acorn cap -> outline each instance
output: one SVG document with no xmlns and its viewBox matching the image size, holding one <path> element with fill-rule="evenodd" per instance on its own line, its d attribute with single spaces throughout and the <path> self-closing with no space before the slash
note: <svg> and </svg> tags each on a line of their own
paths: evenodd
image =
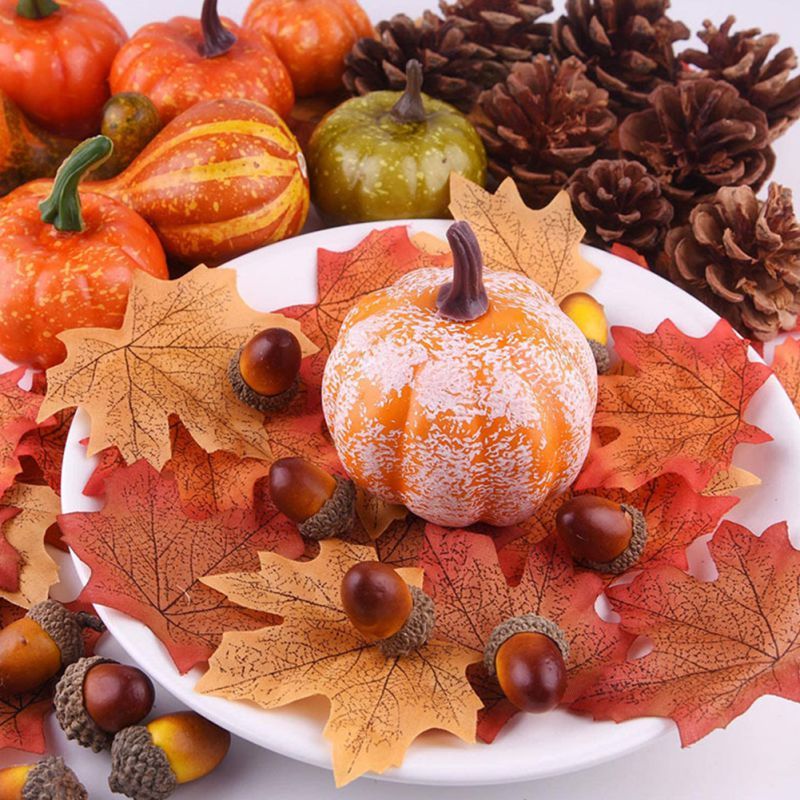
<svg viewBox="0 0 800 800">
<path fill-rule="evenodd" d="M 494 676 L 496 672 L 495 663 L 497 653 L 502 644 L 512 636 L 522 633 L 538 633 L 549 637 L 560 649 L 565 662 L 567 662 L 569 654 L 569 646 L 564 633 L 556 623 L 545 617 L 533 613 L 510 618 L 497 626 L 492 632 L 486 644 L 484 652 L 484 664 L 490 675 Z"/>
<path fill-rule="evenodd" d="M 62 669 L 80 659 L 84 654 L 83 629 L 87 627 L 100 631 L 105 631 L 105 627 L 98 617 L 84 612 L 73 613 L 63 605 L 53 600 L 46 600 L 31 607 L 27 613 L 28 617 L 37 622 L 56 644 L 60 651 Z"/>
<path fill-rule="evenodd" d="M 588 560 L 580 560 L 575 562 L 582 567 L 607 574 L 619 575 L 634 567 L 639 560 L 646 545 L 648 532 L 645 518 L 640 510 L 627 504 L 620 504 L 621 508 L 631 517 L 632 527 L 631 539 L 627 547 L 619 556 L 608 562 L 599 562 Z"/>
<path fill-rule="evenodd" d="M 110 748 L 114 735 L 100 729 L 85 709 L 83 688 L 86 675 L 94 666 L 105 663 L 118 663 L 110 659 L 95 656 L 81 659 L 67 667 L 56 687 L 54 698 L 56 719 L 69 740 L 75 740 L 82 746 L 97 752 Z"/>
<path fill-rule="evenodd" d="M 387 657 L 399 657 L 408 655 L 424 645 L 429 640 L 435 625 L 435 609 L 433 599 L 422 590 L 413 586 L 409 586 L 413 603 L 411 613 L 401 629 L 391 636 L 379 642 L 379 647 Z"/>
<path fill-rule="evenodd" d="M 593 339 L 587 339 L 589 345 L 596 364 L 598 375 L 604 375 L 608 373 L 611 365 L 610 353 L 606 345 Z"/>
<path fill-rule="evenodd" d="M 111 792 L 123 794 L 136 800 L 164 800 L 174 792 L 178 785 L 177 779 L 163 750 L 154 744 L 150 733 L 146 727 L 138 725 L 126 728 L 115 735 L 111 749 L 112 769 L 108 782 Z"/>
<path fill-rule="evenodd" d="M 22 800 L 88 800 L 88 793 L 75 774 L 65 763 L 62 757 L 46 757 L 33 766 L 28 774 L 21 793 Z"/>
<path fill-rule="evenodd" d="M 240 347 L 231 359 L 228 366 L 228 376 L 235 394 L 245 404 L 252 407 L 265 414 L 275 413 L 286 408 L 297 394 L 299 389 L 299 376 L 295 377 L 293 384 L 285 391 L 276 395 L 263 395 L 257 392 L 248 385 L 241 374 L 239 363 L 243 347 Z"/>
<path fill-rule="evenodd" d="M 317 541 L 343 535 L 353 528 L 355 517 L 355 486 L 351 480 L 336 476 L 336 488 L 331 496 L 323 505 L 318 512 L 302 523 L 297 526 L 302 536 Z"/>
</svg>

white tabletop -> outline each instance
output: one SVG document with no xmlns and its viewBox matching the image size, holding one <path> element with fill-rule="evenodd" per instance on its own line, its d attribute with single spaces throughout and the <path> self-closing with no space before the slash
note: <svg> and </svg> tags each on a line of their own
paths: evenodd
<svg viewBox="0 0 800 800">
<path fill-rule="evenodd" d="M 657 800 L 796 800 L 800 786 L 797 744 L 800 733 L 800 705 L 769 697 L 760 699 L 747 714 L 735 721 L 727 730 L 715 732 L 691 748 L 682 751 L 674 732 L 631 756 L 584 772 L 532 783 L 473 789 L 437 789 L 376 782 L 365 778 L 342 790 L 335 791 L 331 773 L 286 759 L 235 739 L 229 757 L 217 772 L 196 784 L 182 787 L 175 796 L 184 800 L 212 799 L 245 800 L 264 798 L 303 800 L 370 800 L 379 795 L 383 800 L 484 800 L 575 799 Z M 718 23 L 729 13 L 735 13 L 742 26 L 759 26 L 766 32 L 782 32 L 784 43 L 800 48 L 800 4 L 783 0 L 673 0 L 673 16 L 682 19 L 695 31 L 706 16 Z M 64 755 L 86 785 L 92 800 L 112 797 L 106 783 L 109 766 L 108 754 L 94 754 L 65 741 L 52 718 L 48 725 L 49 751 Z M 167 4 L 149 0 L 105 0 L 132 33 L 140 25 L 168 14 L 196 14 L 200 0 L 171 0 Z M 800 187 L 800 160 L 795 155 L 800 143 L 800 123 L 777 143 L 778 163 L 774 178 L 794 189 Z M 398 10 L 414 15 L 435 4 L 435 0 L 361 0 L 376 21 Z M 220 0 L 222 13 L 240 20 L 248 0 Z M 99 652 L 127 662 L 124 652 L 112 641 L 105 641 Z M 0 756 L 0 766 L 31 760 L 29 756 L 8 751 Z M 160 689 L 157 711 L 175 710 L 178 705 Z M 563 0 L 555 0 L 560 9 Z"/>
</svg>

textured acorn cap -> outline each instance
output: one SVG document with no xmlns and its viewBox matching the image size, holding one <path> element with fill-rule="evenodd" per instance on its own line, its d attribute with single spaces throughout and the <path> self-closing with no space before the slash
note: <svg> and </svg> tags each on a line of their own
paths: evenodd
<svg viewBox="0 0 800 800">
<path fill-rule="evenodd" d="M 490 675 L 496 675 L 495 661 L 498 650 L 505 641 L 516 634 L 525 633 L 537 633 L 545 635 L 555 642 L 560 649 L 565 662 L 567 662 L 569 654 L 569 647 L 564 633 L 558 625 L 550 619 L 534 614 L 527 614 L 510 618 L 497 626 L 492 632 L 486 644 L 484 654 L 484 664 Z"/>
<path fill-rule="evenodd" d="M 619 575 L 634 567 L 639 560 L 646 545 L 648 532 L 645 518 L 640 510 L 627 504 L 621 504 L 621 508 L 631 517 L 632 527 L 631 539 L 626 549 L 618 556 L 610 562 L 599 562 L 588 560 L 575 561 L 582 567 L 607 574 Z"/>
<path fill-rule="evenodd" d="M 163 750 L 154 744 L 150 733 L 145 726 L 131 726 L 120 731 L 114 738 L 111 750 L 112 768 L 108 783 L 112 792 L 123 794 L 135 800 L 164 800 L 174 792 L 178 785 L 177 779 Z"/>
<path fill-rule="evenodd" d="M 610 368 L 611 364 L 610 354 L 607 346 L 593 339 L 587 339 L 589 345 L 596 364 L 598 374 L 601 375 L 607 374 Z"/>
<path fill-rule="evenodd" d="M 67 668 L 56 686 L 54 698 L 56 719 L 68 739 L 77 741 L 81 746 L 89 748 L 95 752 L 110 748 L 113 739 L 113 735 L 101 729 L 90 716 L 85 708 L 83 688 L 86 675 L 95 665 L 118 662 L 98 656 L 82 658 Z"/>
<path fill-rule="evenodd" d="M 422 590 L 413 586 L 409 586 L 413 603 L 411 613 L 401 629 L 391 636 L 380 641 L 379 645 L 383 653 L 388 657 L 396 657 L 408 655 L 422 646 L 429 640 L 435 625 L 435 609 L 433 600 Z"/>
<path fill-rule="evenodd" d="M 60 603 L 53 600 L 46 600 L 31 607 L 27 613 L 28 617 L 37 622 L 56 644 L 60 651 L 62 669 L 80 659 L 84 654 L 84 646 L 82 632 L 86 626 L 102 632 L 106 628 L 96 616 L 82 612 L 75 614 Z"/>
<path fill-rule="evenodd" d="M 228 376 L 235 394 L 245 404 L 252 407 L 265 414 L 275 413 L 286 408 L 297 394 L 299 389 L 299 376 L 295 378 L 293 384 L 285 391 L 276 395 L 263 395 L 257 392 L 248 385 L 242 376 L 239 365 L 242 347 L 237 352 L 230 360 L 228 368 Z"/>
<path fill-rule="evenodd" d="M 33 766 L 28 774 L 21 793 L 22 800 L 88 800 L 88 793 L 75 774 L 65 763 L 62 757 L 46 757 Z"/>
<path fill-rule="evenodd" d="M 319 540 L 336 537 L 347 533 L 353 526 L 355 518 L 355 486 L 351 480 L 336 476 L 336 488 L 331 496 L 323 505 L 317 513 L 299 525 L 298 528 L 302 536 L 315 540 Z"/>
</svg>

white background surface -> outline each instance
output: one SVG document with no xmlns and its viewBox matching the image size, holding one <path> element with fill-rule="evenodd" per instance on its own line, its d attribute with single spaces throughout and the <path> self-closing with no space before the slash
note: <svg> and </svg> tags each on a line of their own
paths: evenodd
<svg viewBox="0 0 800 800">
<path fill-rule="evenodd" d="M 365 778 L 342 790 L 335 791 L 330 772 L 302 765 L 236 740 L 223 768 L 199 783 L 181 788 L 176 796 L 187 800 L 210 799 L 251 800 L 258 798 L 292 798 L 296 800 L 373 800 L 426 800 L 430 798 L 445 800 L 534 800 L 575 800 L 579 798 L 626 800 L 796 800 L 800 787 L 800 761 L 797 754 L 800 737 L 800 706 L 765 697 L 726 731 L 718 731 L 688 750 L 681 750 L 675 733 L 622 760 L 573 775 L 525 784 L 479 789 L 431 789 L 375 782 Z M 705 16 L 719 23 L 727 13 L 736 13 L 742 26 L 759 26 L 766 32 L 782 32 L 783 42 L 800 49 L 800 4 L 783 0 L 703 0 L 673 0 L 673 16 L 682 19 L 695 31 Z M 109 767 L 107 754 L 95 755 L 65 742 L 51 720 L 47 737 L 52 751 L 62 753 L 84 781 L 93 800 L 112 797 L 105 782 Z M 140 0 L 105 0 L 131 32 L 140 25 L 166 14 L 197 14 L 200 0 L 170 0 L 169 4 Z M 800 188 L 800 160 L 796 155 L 800 141 L 800 124 L 777 144 L 778 162 L 775 178 L 793 188 Z M 401 9 L 413 15 L 434 3 L 423 0 L 361 0 L 376 20 Z M 222 13 L 240 20 L 247 0 L 219 0 Z M 100 651 L 124 660 L 124 654 L 110 641 Z M 159 691 L 159 710 L 176 708 L 163 691 Z M 3 755 L 0 765 L 30 760 L 28 756 Z"/>
</svg>

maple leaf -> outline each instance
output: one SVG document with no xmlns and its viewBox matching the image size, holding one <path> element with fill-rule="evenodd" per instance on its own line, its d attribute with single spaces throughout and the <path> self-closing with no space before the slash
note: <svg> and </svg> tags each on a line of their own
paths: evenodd
<svg viewBox="0 0 800 800">
<path fill-rule="evenodd" d="M 23 484 L 15 484 L 3 495 L 1 509 L 6 509 L 6 514 L 0 514 L 3 520 L 2 534 L 7 544 L 17 555 L 19 568 L 16 580 L 12 582 L 12 588 L 0 587 L 0 597 L 18 606 L 25 608 L 47 599 L 50 587 L 58 581 L 58 567 L 47 552 L 45 545 L 45 532 L 55 521 L 60 509 L 58 498 L 49 487 Z"/>
<path fill-rule="evenodd" d="M 86 483 L 83 490 L 83 494 L 88 497 L 101 497 L 105 492 L 105 484 L 107 479 L 117 469 L 126 465 L 119 450 L 115 447 L 111 447 L 103 450 L 98 454 L 98 462 L 92 473 Z"/>
<path fill-rule="evenodd" d="M 3 532 L 3 528 L 7 522 L 19 513 L 18 509 L 6 506 L 0 506 L 0 592 L 18 592 L 20 584 L 20 577 L 21 557 L 15 548 L 11 545 Z"/>
<path fill-rule="evenodd" d="M 100 512 L 78 512 L 60 516 L 59 520 L 66 542 L 93 571 L 79 599 L 84 601 L 109 606 L 140 620 L 164 643 L 181 673 L 208 658 L 225 630 L 258 628 L 270 620 L 231 604 L 201 582 L 201 578 L 212 573 L 257 567 L 257 551 L 274 549 L 291 557 L 300 557 L 304 546 L 295 526 L 270 506 L 262 504 L 257 512 L 252 509 L 234 509 L 196 520 L 182 511 L 177 483 L 172 476 L 160 476 L 147 462 L 140 461 L 129 467 L 119 467 L 106 479 L 106 504 Z"/>
<path fill-rule="evenodd" d="M 69 432 L 74 416 L 74 409 L 64 409 L 25 434 L 20 441 L 17 451 L 18 456 L 31 458 L 37 467 L 43 479 L 54 492 L 60 493 L 63 454 Z"/>
<path fill-rule="evenodd" d="M 721 470 L 712 477 L 703 489 L 702 494 L 709 496 L 728 496 L 741 489 L 754 487 L 761 485 L 761 479 L 756 475 L 736 466 Z"/>
<path fill-rule="evenodd" d="M 299 338 L 304 356 L 317 350 L 302 333 L 297 323 L 280 315 L 254 311 L 243 302 L 236 291 L 236 272 L 226 269 L 210 269 L 200 266 L 174 282 L 159 280 L 142 271 L 135 271 L 122 328 L 118 330 L 93 328 L 70 330 L 58 336 L 67 346 L 67 360 L 47 371 L 48 390 L 39 415 L 40 419 L 69 407 L 80 406 L 88 411 L 92 423 L 89 444 L 89 456 L 114 444 L 128 464 L 144 458 L 159 470 L 170 457 L 169 416 L 175 413 L 205 451 L 225 450 L 240 456 L 270 458 L 269 440 L 263 424 L 263 414 L 237 400 L 226 374 L 230 360 L 243 343 L 265 327 L 288 327 Z"/>
<path fill-rule="evenodd" d="M 788 338 L 775 348 L 772 364 L 772 369 L 792 402 L 796 410 L 800 413 L 800 341 L 792 338 Z"/>
<path fill-rule="evenodd" d="M 405 506 L 388 503 L 357 485 L 356 490 L 355 509 L 360 523 L 371 540 L 377 540 L 394 522 L 406 519 L 409 514 L 408 510 Z"/>
<path fill-rule="evenodd" d="M 560 192 L 546 208 L 534 211 L 525 206 L 513 181 L 507 178 L 493 195 L 454 172 L 451 177 L 451 198 L 450 209 L 455 219 L 469 222 L 478 238 L 488 268 L 521 273 L 534 280 L 558 300 L 569 293 L 585 289 L 596 280 L 600 271 L 581 257 L 579 247 L 585 231 L 573 213 L 571 202 L 566 192 Z"/>
<path fill-rule="evenodd" d="M 435 636 L 462 645 L 473 652 L 473 662 L 482 659 L 487 640 L 496 626 L 514 616 L 533 613 L 552 619 L 563 630 L 570 649 L 567 665 L 569 678 L 564 703 L 572 702 L 593 680 L 600 667 L 610 660 L 625 658 L 630 640 L 617 625 L 603 621 L 593 608 L 604 587 L 603 579 L 592 573 L 574 571 L 571 560 L 556 537 L 550 537 L 529 548 L 523 572 L 517 585 L 511 585 L 507 580 L 491 537 L 462 530 L 448 530 L 429 524 L 426 528 L 421 562 L 426 575 L 425 588 L 436 602 L 436 623 Z M 510 718 L 512 711 L 504 706 L 501 717 Z M 497 721 L 495 709 L 488 708 L 487 712 Z"/>
<path fill-rule="evenodd" d="M 36 428 L 36 419 L 43 399 L 33 393 L 21 389 L 18 385 L 25 372 L 25 368 L 19 368 L 0 375 L 0 495 L 12 484 L 15 477 L 21 470 L 17 449 L 19 442 L 27 432 Z"/>
<path fill-rule="evenodd" d="M 738 337 L 727 322 L 721 320 L 708 335 L 698 339 L 687 336 L 667 319 L 653 333 L 647 334 L 628 328 L 613 328 L 616 350 L 622 358 L 636 369 L 636 375 L 600 376 L 594 427 L 616 429 L 620 434 L 605 445 L 591 449 L 575 488 L 619 487 L 631 491 L 664 472 L 680 473 L 694 489 L 701 491 L 715 473 L 730 466 L 735 447 L 741 443 L 763 443 L 772 438 L 763 431 L 744 421 L 743 415 L 751 399 L 770 374 L 769 367 L 748 360 L 747 342 Z"/>
<path fill-rule="evenodd" d="M 800 552 L 791 547 L 785 522 L 771 526 L 760 538 L 737 524 L 725 522 L 708 545 L 719 573 L 716 579 L 706 583 L 668 566 L 642 573 L 632 584 L 611 587 L 607 592 L 624 628 L 632 634 L 648 636 L 654 649 L 641 658 L 607 666 L 577 700 L 574 707 L 597 718 L 620 721 L 639 716 L 671 717 L 678 725 L 683 746 L 690 745 L 717 728 L 725 727 L 759 697 L 768 693 L 800 702 Z"/>
<path fill-rule="evenodd" d="M 333 744 L 333 765 L 337 785 L 343 785 L 369 770 L 377 772 L 399 765 L 408 746 L 420 733 L 433 728 L 449 731 L 467 741 L 474 741 L 476 713 L 481 704 L 466 678 L 466 667 L 474 656 L 461 646 L 433 640 L 406 657 L 388 658 L 353 627 L 341 608 L 340 589 L 343 576 L 353 564 L 375 557 L 371 548 L 339 541 L 322 541 L 318 557 L 309 562 L 294 562 L 269 553 L 261 556 L 261 571 L 206 578 L 207 583 L 236 603 L 283 617 L 282 624 L 250 633 L 226 633 L 221 646 L 211 659 L 209 670 L 196 687 L 198 691 L 275 708 L 306 697 L 321 695 L 330 698 L 330 715 L 324 732 Z M 422 581 L 419 571 L 401 570 L 404 579 L 416 584 Z"/>
</svg>

